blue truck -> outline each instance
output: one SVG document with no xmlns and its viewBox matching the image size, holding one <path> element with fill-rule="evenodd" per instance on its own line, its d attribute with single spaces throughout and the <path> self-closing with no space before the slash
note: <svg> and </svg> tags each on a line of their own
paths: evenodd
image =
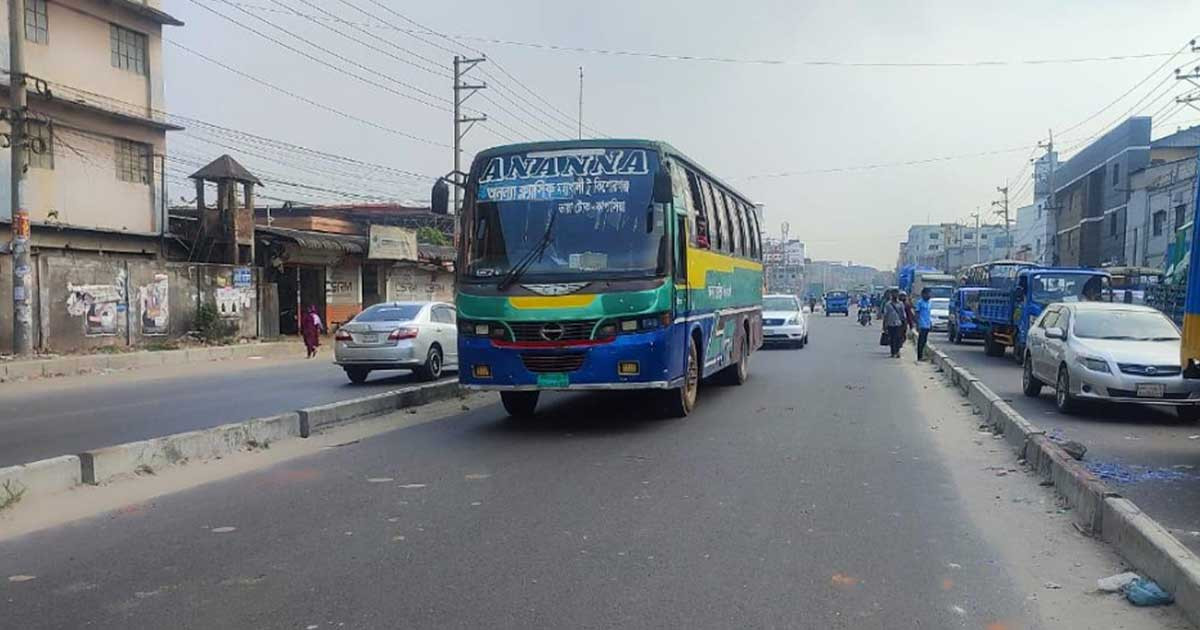
<svg viewBox="0 0 1200 630">
<path fill-rule="evenodd" d="M 1013 347 L 1013 358 L 1020 364 L 1024 359 L 1026 338 L 1030 327 L 1045 307 L 1052 303 L 1111 299 L 1110 276 L 1107 272 L 1092 269 L 1069 268 L 1030 267 L 1019 270 L 1011 287 L 985 289 L 980 292 L 975 320 L 980 326 L 987 356 L 1003 357 L 1008 347 Z"/>
<path fill-rule="evenodd" d="M 849 316 L 849 309 L 850 297 L 848 293 L 844 291 L 830 291 L 824 295 L 824 307 L 825 315 L 828 316 L 832 313 L 840 313 Z"/>
</svg>

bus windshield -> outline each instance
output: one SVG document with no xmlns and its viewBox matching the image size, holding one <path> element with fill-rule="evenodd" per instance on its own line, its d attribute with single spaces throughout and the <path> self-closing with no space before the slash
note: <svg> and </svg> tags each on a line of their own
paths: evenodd
<svg viewBox="0 0 1200 630">
<path fill-rule="evenodd" d="M 468 243 L 466 277 L 474 279 L 492 278 L 504 275 L 518 265 L 525 265 L 523 277 L 546 280 L 663 274 L 668 255 L 663 207 L 652 203 L 653 178 L 659 162 L 654 151 L 637 148 L 618 149 L 589 149 L 520 153 L 490 157 L 482 167 L 477 184 Z"/>
<path fill-rule="evenodd" d="M 932 298 L 951 298 L 955 289 L 951 286 L 934 285 L 926 287 L 930 290 Z"/>
</svg>

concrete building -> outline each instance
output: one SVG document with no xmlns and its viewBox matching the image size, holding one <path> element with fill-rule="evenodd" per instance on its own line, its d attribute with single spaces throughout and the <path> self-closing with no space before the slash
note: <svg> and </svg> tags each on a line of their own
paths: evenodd
<svg viewBox="0 0 1200 630">
<path fill-rule="evenodd" d="M 1049 240 L 1047 235 L 1052 228 L 1050 213 L 1046 211 L 1046 198 L 1044 197 L 1031 204 L 1018 208 L 1016 224 L 1013 230 L 1014 241 L 1012 258 L 1047 265 L 1049 261 L 1047 244 Z"/>
<path fill-rule="evenodd" d="M 921 224 L 910 226 L 908 233 L 908 237 L 904 245 L 902 256 L 901 266 L 908 265 L 939 267 L 944 257 L 945 226 L 941 224 Z"/>
</svg>

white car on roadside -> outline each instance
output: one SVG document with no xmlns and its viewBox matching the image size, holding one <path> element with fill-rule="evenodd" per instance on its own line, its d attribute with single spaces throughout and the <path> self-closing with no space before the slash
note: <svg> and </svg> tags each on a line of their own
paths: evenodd
<svg viewBox="0 0 1200 630">
<path fill-rule="evenodd" d="M 1181 419 L 1200 420 L 1200 380 L 1183 378 L 1180 363 L 1181 336 L 1176 325 L 1157 309 L 1138 305 L 1097 302 L 1051 304 L 1045 309 L 1028 334 L 1023 370 L 1023 391 L 1028 396 L 1037 396 L 1045 385 L 1054 387 L 1056 407 L 1066 414 L 1081 401 L 1133 403 L 1173 407 Z"/>
<path fill-rule="evenodd" d="M 439 302 L 386 302 L 371 306 L 340 327 L 335 335 L 334 362 L 343 368 L 352 383 L 363 383 L 371 371 L 403 369 L 411 370 L 422 380 L 435 380 L 441 377 L 443 370 L 457 367 L 457 333 L 456 312 L 453 305 Z"/>
<path fill-rule="evenodd" d="M 949 298 L 937 298 L 935 297 L 930 299 L 931 314 L 932 320 L 932 331 L 937 332 L 947 332 L 949 327 L 949 316 L 950 302 Z"/>
<path fill-rule="evenodd" d="M 804 347 L 808 341 L 807 319 L 800 300 L 792 295 L 777 294 L 763 296 L 763 332 L 765 345 L 785 345 L 800 348 Z"/>
</svg>

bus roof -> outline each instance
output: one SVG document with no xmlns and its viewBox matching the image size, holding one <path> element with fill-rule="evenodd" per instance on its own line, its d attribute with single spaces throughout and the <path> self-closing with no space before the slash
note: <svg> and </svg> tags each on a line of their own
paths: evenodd
<svg viewBox="0 0 1200 630">
<path fill-rule="evenodd" d="M 685 161 L 691 167 L 734 194 L 753 207 L 755 203 L 735 188 L 710 172 L 694 160 L 664 141 L 645 139 L 580 139 L 572 140 L 538 141 L 494 146 L 476 154 L 476 161 L 498 155 L 536 151 L 551 151 L 578 148 L 642 148 L 657 151 Z"/>
<path fill-rule="evenodd" d="M 1074 267 L 1037 267 L 1033 268 L 1023 269 L 1018 273 L 1025 275 L 1058 274 L 1069 275 L 1091 275 L 1112 276 L 1106 270 Z"/>
</svg>

